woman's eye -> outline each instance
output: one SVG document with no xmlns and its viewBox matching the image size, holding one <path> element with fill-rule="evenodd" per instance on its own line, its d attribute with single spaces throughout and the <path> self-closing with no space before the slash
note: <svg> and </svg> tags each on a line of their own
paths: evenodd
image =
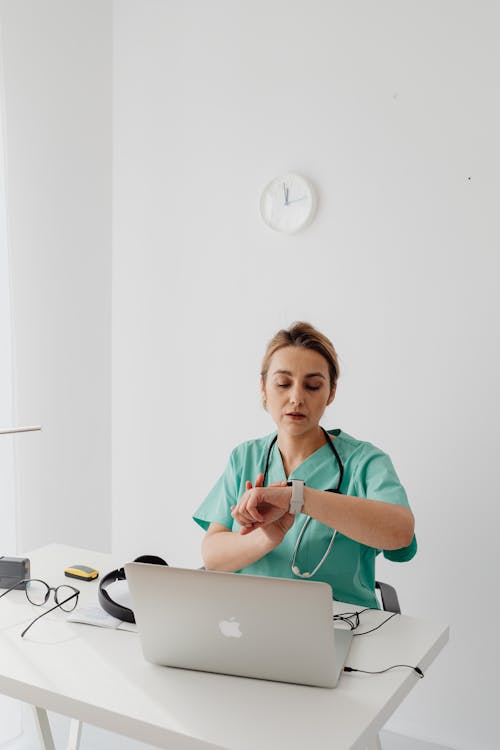
<svg viewBox="0 0 500 750">
<path fill-rule="evenodd" d="M 316 386 L 310 385 L 306 385 L 306 388 L 311 391 L 316 391 L 320 389 L 322 385 L 314 385 Z M 291 385 L 288 383 L 276 383 L 277 388 L 287 388 Z"/>
</svg>

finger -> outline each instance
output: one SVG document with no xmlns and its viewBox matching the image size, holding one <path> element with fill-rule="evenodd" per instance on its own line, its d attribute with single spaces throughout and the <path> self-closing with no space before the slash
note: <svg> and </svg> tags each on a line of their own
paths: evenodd
<svg viewBox="0 0 500 750">
<path fill-rule="evenodd" d="M 248 515 L 247 504 L 247 503 L 243 498 L 234 506 L 232 506 L 232 510 L 236 511 L 239 515 Z"/>
<path fill-rule="evenodd" d="M 255 498 L 255 489 L 247 489 L 247 492 L 238 500 L 237 507 L 240 514 L 247 516 L 249 515 L 249 506 L 252 502 L 253 498 L 253 504 L 256 505 Z"/>
<path fill-rule="evenodd" d="M 238 506 L 233 506 L 232 510 L 231 511 L 231 515 L 236 522 L 241 523 L 247 522 L 252 522 L 252 519 L 248 516 L 247 515 L 242 513 Z"/>
<path fill-rule="evenodd" d="M 259 522 L 259 523 L 264 521 L 264 517 L 259 511 L 257 507 L 249 507 L 247 510 L 252 522 Z"/>
<path fill-rule="evenodd" d="M 250 533 L 261 526 L 263 524 L 255 523 L 247 526 L 243 526 L 240 530 L 240 535 L 245 535 Z"/>
<path fill-rule="evenodd" d="M 243 508 L 241 509 L 242 515 L 252 521 L 263 522 L 264 518 L 258 508 L 258 497 L 250 498 Z"/>
<path fill-rule="evenodd" d="M 251 482 L 248 479 L 246 482 L 246 489 L 245 493 L 241 496 L 237 502 L 237 507 L 245 507 L 252 495 L 255 490 L 253 490 Z"/>
<path fill-rule="evenodd" d="M 255 481 L 255 487 L 263 487 L 264 485 L 264 474 L 262 473 L 260 473 L 257 477 Z"/>
<path fill-rule="evenodd" d="M 234 520 L 241 525 L 252 524 L 255 519 L 250 515 L 238 506 L 236 506 L 232 509 L 231 514 Z"/>
<path fill-rule="evenodd" d="M 286 532 L 287 532 L 291 529 L 294 524 L 296 517 L 296 516 L 292 514 L 286 513 L 280 520 Z"/>
</svg>

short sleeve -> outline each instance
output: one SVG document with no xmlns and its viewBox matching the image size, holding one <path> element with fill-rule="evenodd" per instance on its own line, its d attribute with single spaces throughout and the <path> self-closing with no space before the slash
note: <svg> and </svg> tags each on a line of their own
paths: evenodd
<svg viewBox="0 0 500 750">
<path fill-rule="evenodd" d="M 238 498 L 238 477 L 236 463 L 235 451 L 233 451 L 224 472 L 220 477 L 205 499 L 198 508 L 193 515 L 193 520 L 206 530 L 212 522 L 218 523 L 230 529 L 233 527 L 233 519 L 231 515 L 231 506 L 237 504 Z"/>
<path fill-rule="evenodd" d="M 406 492 L 400 481 L 389 456 L 381 451 L 377 451 L 362 462 L 357 475 L 357 490 L 359 496 L 390 503 L 402 505 L 409 508 Z M 417 552 L 417 543 L 415 535 L 408 547 L 392 550 L 383 550 L 385 558 L 396 562 L 403 562 L 411 560 Z"/>
</svg>

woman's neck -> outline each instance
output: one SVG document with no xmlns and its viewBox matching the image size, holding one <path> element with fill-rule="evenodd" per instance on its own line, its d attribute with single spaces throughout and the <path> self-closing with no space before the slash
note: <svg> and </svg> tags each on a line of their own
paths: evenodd
<svg viewBox="0 0 500 750">
<path fill-rule="evenodd" d="M 282 458 L 284 468 L 287 477 L 307 458 L 318 449 L 325 444 L 327 439 L 324 434 L 321 428 L 318 426 L 317 430 L 299 436 L 295 436 L 284 433 L 278 434 L 278 438 L 277 442 Z"/>
</svg>

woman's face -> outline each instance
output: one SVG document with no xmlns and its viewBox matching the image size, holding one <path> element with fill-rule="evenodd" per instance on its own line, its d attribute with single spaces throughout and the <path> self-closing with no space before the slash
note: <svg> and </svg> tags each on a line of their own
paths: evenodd
<svg viewBox="0 0 500 750">
<path fill-rule="evenodd" d="M 335 389 L 330 393 L 330 378 L 327 360 L 318 352 L 301 347 L 289 346 L 280 349 L 271 358 L 265 385 L 261 380 L 262 395 L 267 403 L 267 408 L 277 426 L 279 432 L 285 432 L 294 436 L 300 436 L 316 429 L 327 405 L 334 401 Z"/>
</svg>

